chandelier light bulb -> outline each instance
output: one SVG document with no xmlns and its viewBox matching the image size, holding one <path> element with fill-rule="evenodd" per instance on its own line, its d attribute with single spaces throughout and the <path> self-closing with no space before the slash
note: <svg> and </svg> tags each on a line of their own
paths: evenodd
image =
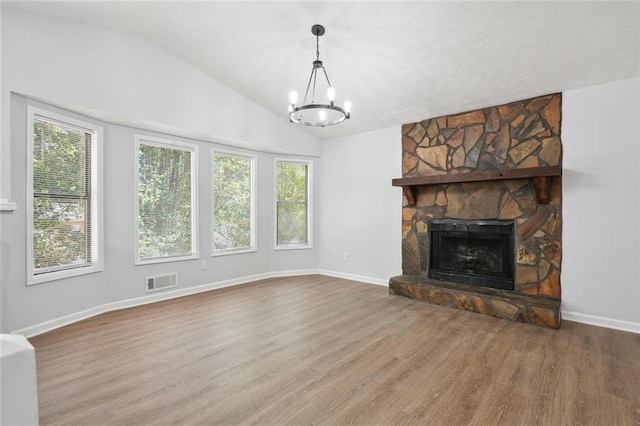
<svg viewBox="0 0 640 426">
<path fill-rule="evenodd" d="M 351 102 L 347 100 L 344 104 L 344 109 L 347 114 L 349 114 L 351 110 Z"/>
<path fill-rule="evenodd" d="M 324 109 L 320 109 L 322 110 L 319 110 L 319 115 L 320 121 L 324 122 L 326 119 L 326 111 Z"/>
<path fill-rule="evenodd" d="M 331 87 L 330 86 L 327 90 L 327 96 L 330 102 L 335 100 L 335 88 Z"/>
<path fill-rule="evenodd" d="M 289 96 L 290 104 L 295 105 L 297 102 L 297 92 L 293 91 L 292 90 L 289 94 Z"/>
</svg>

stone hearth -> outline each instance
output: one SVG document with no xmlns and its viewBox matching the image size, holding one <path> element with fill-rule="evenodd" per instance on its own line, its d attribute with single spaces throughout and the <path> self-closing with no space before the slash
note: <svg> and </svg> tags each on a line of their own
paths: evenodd
<svg viewBox="0 0 640 426">
<path fill-rule="evenodd" d="M 562 247 L 561 240 L 562 219 L 561 175 L 545 181 L 549 184 L 548 204 L 538 203 L 533 179 L 512 179 L 457 183 L 442 183 L 415 187 L 415 206 L 404 197 L 403 210 L 402 275 L 390 279 L 390 292 L 443 305 L 523 322 L 558 328 L 560 324 L 560 278 Z M 530 169 L 551 166 L 561 166 L 561 94 L 555 94 L 494 107 L 407 124 L 402 126 L 403 178 L 461 174 L 495 170 Z M 484 288 L 429 279 L 429 219 L 470 219 L 513 220 L 515 224 L 515 282 L 513 291 Z"/>
</svg>

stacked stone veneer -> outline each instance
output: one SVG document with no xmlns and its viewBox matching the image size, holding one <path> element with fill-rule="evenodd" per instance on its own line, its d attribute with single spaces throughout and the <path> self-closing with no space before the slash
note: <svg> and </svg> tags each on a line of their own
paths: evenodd
<svg viewBox="0 0 640 426">
<path fill-rule="evenodd" d="M 402 214 L 402 263 L 403 275 L 390 279 L 390 292 L 439 304 L 519 321 L 558 328 L 560 324 L 560 278 L 562 247 L 561 240 L 562 218 L 561 177 L 552 177 L 550 184 L 550 204 L 537 204 L 532 179 L 443 184 L 417 187 L 416 206 L 409 206 L 405 197 Z M 455 174 L 499 169 L 530 168 L 561 165 L 561 93 L 459 114 L 434 118 L 402 126 L 403 177 Z M 428 221 L 433 218 L 515 220 L 516 274 L 514 291 L 489 289 L 428 279 L 429 246 Z"/>
</svg>

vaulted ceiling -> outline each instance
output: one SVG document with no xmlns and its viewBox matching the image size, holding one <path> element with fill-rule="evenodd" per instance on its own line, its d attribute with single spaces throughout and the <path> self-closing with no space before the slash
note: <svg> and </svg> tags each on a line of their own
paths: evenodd
<svg viewBox="0 0 640 426">
<path fill-rule="evenodd" d="M 60 2 L 4 1 L 6 6 L 138 35 L 163 48 L 287 120 L 288 93 L 292 90 L 304 91 L 315 54 L 315 40 L 310 27 L 317 23 L 326 26 L 326 35 L 320 39 L 320 52 L 340 102 L 348 98 L 353 104 L 352 119 L 338 126 L 308 129 L 316 137 L 323 139 L 361 132 L 541 95 L 589 86 L 640 75 L 640 2 L 634 2 L 355 2 L 264 2 L 176 1 L 172 2 L 130 1 L 98 2 L 90 1 Z"/>
</svg>

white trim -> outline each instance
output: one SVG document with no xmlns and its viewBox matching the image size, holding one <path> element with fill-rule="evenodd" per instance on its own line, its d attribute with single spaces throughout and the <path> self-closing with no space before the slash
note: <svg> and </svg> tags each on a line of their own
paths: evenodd
<svg viewBox="0 0 640 426">
<path fill-rule="evenodd" d="M 13 211 L 17 210 L 17 204 L 7 199 L 0 199 L 0 211 Z"/>
<path fill-rule="evenodd" d="M 296 250 L 313 249 L 312 245 L 308 243 L 300 243 L 296 244 L 276 244 L 273 248 L 273 250 L 277 251 L 286 250 Z M 278 228 L 273 228 L 276 229 Z M 277 234 L 276 237 L 277 239 Z"/>
<path fill-rule="evenodd" d="M 103 271 L 104 261 L 103 220 L 103 138 L 104 132 L 103 127 L 45 109 L 27 104 L 27 131 L 26 184 L 27 188 L 26 207 L 27 228 L 26 237 L 26 248 L 27 286 L 31 285 Z M 91 265 L 43 273 L 35 276 L 33 268 L 33 146 L 34 133 L 33 123 L 36 116 L 41 120 L 91 134 L 91 186 Z"/>
<path fill-rule="evenodd" d="M 317 273 L 323 275 L 333 277 L 346 279 L 365 283 L 388 287 L 388 279 L 383 279 L 360 275 L 347 273 L 338 271 L 334 271 L 322 269 L 319 269 Z"/>
<path fill-rule="evenodd" d="M 218 153 L 230 156 L 243 157 L 253 157 L 257 159 L 257 155 L 254 154 L 255 150 L 251 150 L 249 149 L 245 150 L 241 149 L 236 149 L 225 147 L 221 148 L 217 147 L 212 147 L 212 151 L 215 153 Z"/>
<path fill-rule="evenodd" d="M 150 294 L 143 296 L 105 304 L 67 315 L 10 332 L 13 334 L 20 334 L 29 338 L 94 316 L 113 311 L 191 295 L 232 286 L 240 285 L 270 278 L 317 274 L 318 270 L 294 270 L 290 271 L 270 272 L 237 278 L 185 288 Z"/>
<path fill-rule="evenodd" d="M 86 266 L 78 267 L 56 271 L 47 272 L 31 277 L 27 277 L 27 284 L 28 286 L 37 284 L 80 276 L 104 271 L 103 267 L 95 265 L 88 265 Z"/>
<path fill-rule="evenodd" d="M 104 173 L 104 128 L 96 126 L 96 142 L 92 147 L 92 154 L 95 150 L 96 155 L 92 155 L 92 170 L 95 170 L 95 180 L 91 179 L 92 189 L 92 196 L 91 200 L 92 206 L 92 214 L 94 214 L 94 219 L 96 223 L 96 238 L 92 240 L 92 254 L 97 257 L 95 263 L 96 268 L 101 271 L 104 267 Z"/>
<path fill-rule="evenodd" d="M 619 330 L 640 334 L 640 323 L 621 320 L 574 312 L 562 311 L 561 314 L 562 320 L 566 320 L 590 325 Z"/>
<path fill-rule="evenodd" d="M 293 276 L 316 275 L 321 273 L 316 269 L 307 269 L 305 270 L 297 270 L 277 271 L 273 271 L 269 273 L 269 278 L 289 277 Z"/>
<path fill-rule="evenodd" d="M 254 253 L 258 251 L 257 247 L 235 248 L 220 250 L 215 250 L 212 243 L 212 252 L 211 257 L 218 257 L 239 254 Z"/>
<path fill-rule="evenodd" d="M 152 258 L 141 260 L 136 260 L 135 264 L 136 266 L 143 265 L 155 264 L 164 263 L 195 260 L 199 259 L 199 256 L 196 254 L 189 255 L 181 255 Z"/>
<path fill-rule="evenodd" d="M 309 269 L 303 270 L 275 271 L 230 279 L 214 283 L 210 283 L 176 290 L 172 290 L 105 304 L 13 331 L 12 334 L 21 334 L 29 338 L 103 313 L 152 303 L 200 293 L 223 288 L 250 283 L 263 279 L 317 274 L 382 286 L 387 286 L 387 280 L 335 271 L 320 269 Z M 631 322 L 570 312 L 561 312 L 564 320 L 572 321 L 602 327 L 621 330 L 640 334 L 640 324 Z"/>
<path fill-rule="evenodd" d="M 232 150 L 224 149 L 212 148 L 211 159 L 210 157 L 212 170 L 211 177 L 211 210 L 212 214 L 211 229 L 211 256 L 213 257 L 254 252 L 258 252 L 257 234 L 258 236 L 257 223 L 257 196 L 258 198 L 257 187 L 258 159 L 257 155 Z M 214 241 L 215 223 L 215 210 L 214 206 L 215 194 L 215 188 L 214 184 L 215 176 L 213 165 L 216 155 L 221 156 L 240 158 L 249 160 L 250 168 L 250 246 L 230 249 L 216 250 Z"/>
<path fill-rule="evenodd" d="M 199 157 L 199 145 L 193 143 L 171 140 L 140 134 L 135 134 L 134 152 L 132 157 L 134 161 L 134 213 L 133 217 L 134 223 L 134 265 L 140 265 L 199 259 L 199 253 L 198 234 L 199 214 L 198 202 L 199 198 L 199 175 L 198 171 Z M 140 145 L 144 145 L 190 152 L 191 156 L 191 253 L 186 255 L 176 255 L 158 258 L 140 259 L 139 246 L 139 196 L 138 192 L 139 170 L 139 151 Z"/>
<path fill-rule="evenodd" d="M 314 194 L 313 189 L 313 159 L 292 158 L 274 157 L 273 168 L 273 192 L 274 196 L 273 201 L 273 250 L 288 250 L 313 249 L 313 198 Z M 295 244 L 278 244 L 277 225 L 278 220 L 277 213 L 277 204 L 278 200 L 277 187 L 277 164 L 280 162 L 285 162 L 297 164 L 305 164 L 307 167 L 307 242 Z"/>
</svg>

